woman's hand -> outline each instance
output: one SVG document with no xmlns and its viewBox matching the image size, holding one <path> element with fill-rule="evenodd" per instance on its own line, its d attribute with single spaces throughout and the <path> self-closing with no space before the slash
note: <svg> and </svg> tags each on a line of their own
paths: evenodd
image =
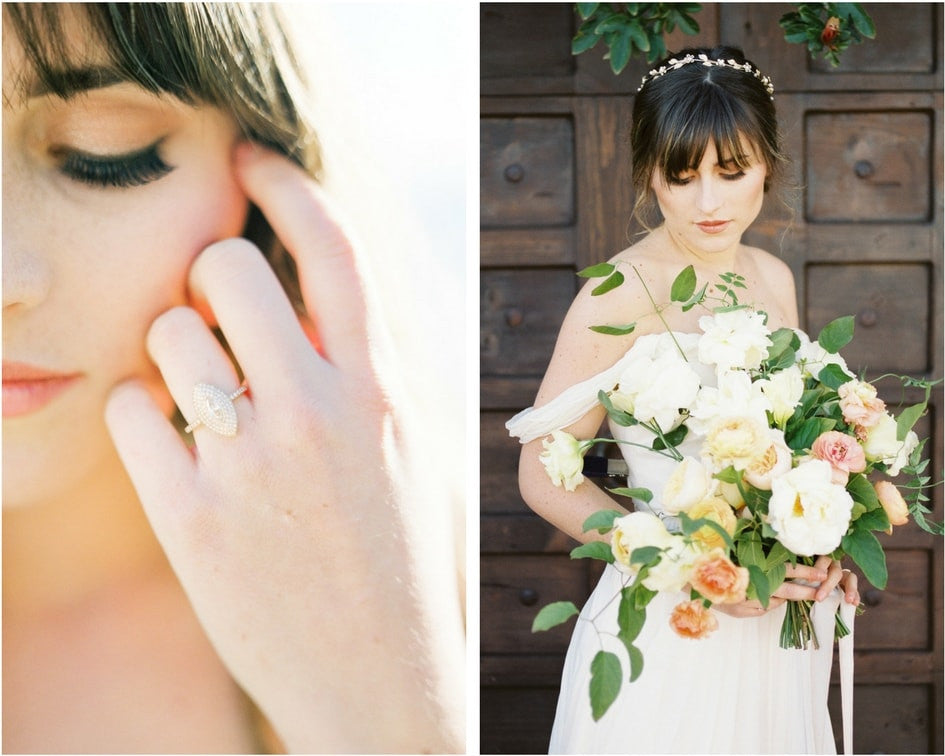
<svg viewBox="0 0 945 756">
<path fill-rule="evenodd" d="M 795 565 L 788 563 L 786 567 L 786 579 L 770 598 L 766 609 L 759 600 L 748 600 L 733 604 L 714 604 L 713 608 L 734 617 L 756 617 L 773 610 L 789 600 L 821 601 L 829 595 L 837 585 L 844 585 L 844 600 L 848 603 L 859 605 L 856 574 L 842 569 L 839 561 L 826 556 L 819 556 L 813 566 L 799 564 Z"/>
<path fill-rule="evenodd" d="M 239 425 L 234 437 L 224 437 L 201 425 L 193 430 L 194 449 L 189 449 L 142 383 L 133 380 L 114 388 L 105 413 L 112 436 L 156 533 L 215 648 L 235 678 L 263 710 L 291 751 L 462 751 L 463 637 L 449 532 L 442 514 L 448 507 L 420 474 L 421 450 L 411 438 L 396 381 L 400 374 L 387 363 L 385 337 L 352 244 L 329 210 L 319 187 L 287 160 L 267 150 L 241 144 L 236 155 L 236 176 L 296 260 L 305 306 L 317 324 L 321 355 L 311 344 L 283 290 L 259 250 L 244 239 L 215 242 L 197 257 L 188 276 L 192 301 L 205 301 L 245 376 L 248 392 L 233 401 Z M 179 306 L 159 316 L 148 333 L 147 349 L 188 422 L 194 421 L 193 385 L 207 382 L 230 395 L 240 384 L 235 366 L 197 310 Z"/>
</svg>

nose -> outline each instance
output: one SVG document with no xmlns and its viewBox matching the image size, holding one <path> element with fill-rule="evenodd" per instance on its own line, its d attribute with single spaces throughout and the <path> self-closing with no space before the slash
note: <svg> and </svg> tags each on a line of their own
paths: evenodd
<svg viewBox="0 0 945 756">
<path fill-rule="evenodd" d="M 6 147 L 6 139 L 4 146 L 2 202 L 3 206 L 2 245 L 2 299 L 4 316 L 22 309 L 34 307 L 48 297 L 52 280 L 50 262 L 41 251 L 42 247 L 43 223 L 39 216 L 40 203 L 23 176 L 16 159 Z"/>
<path fill-rule="evenodd" d="M 722 205 L 722 188 L 717 180 L 714 177 L 705 179 L 700 182 L 700 189 L 698 199 L 698 208 L 700 212 L 708 216 L 718 210 Z"/>
</svg>

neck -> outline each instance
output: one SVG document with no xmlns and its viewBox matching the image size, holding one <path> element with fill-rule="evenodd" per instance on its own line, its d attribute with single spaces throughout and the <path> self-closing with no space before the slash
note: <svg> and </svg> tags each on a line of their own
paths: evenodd
<svg viewBox="0 0 945 756">
<path fill-rule="evenodd" d="M 692 264 L 698 268 L 718 273 L 736 271 L 741 247 L 740 241 L 725 249 L 709 252 L 688 246 L 664 225 L 660 225 L 653 233 L 662 236 L 665 243 L 678 253 L 683 265 Z"/>
<path fill-rule="evenodd" d="M 2 558 L 4 615 L 21 617 L 61 609 L 91 600 L 138 578 L 152 575 L 166 568 L 163 553 L 149 525 L 130 481 L 116 454 L 111 454 L 79 485 L 70 489 L 68 493 L 27 507 L 5 510 L 3 514 Z"/>
</svg>

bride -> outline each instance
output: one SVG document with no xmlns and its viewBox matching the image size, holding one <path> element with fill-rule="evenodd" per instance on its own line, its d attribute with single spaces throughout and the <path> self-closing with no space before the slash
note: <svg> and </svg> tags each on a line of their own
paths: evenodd
<svg viewBox="0 0 945 756">
<path fill-rule="evenodd" d="M 607 413 L 599 403 L 575 422 L 558 396 L 566 389 L 594 378 L 618 361 L 640 336 L 665 330 L 696 334 L 698 311 L 665 310 L 666 327 L 655 317 L 646 290 L 666 297 L 677 274 L 691 264 L 700 281 L 717 281 L 720 273 L 736 272 L 747 284 L 739 299 L 767 312 L 769 329 L 798 326 L 793 276 L 785 263 L 765 251 L 742 244 L 742 235 L 759 214 L 765 193 L 787 162 L 780 149 L 771 82 L 735 48 L 687 50 L 659 65 L 644 78 L 634 106 L 631 142 L 637 215 L 650 230 L 644 238 L 609 261 L 637 269 L 620 289 L 606 296 L 591 296 L 593 285 L 581 289 L 567 315 L 534 406 L 515 417 L 507 426 L 522 442 L 519 476 L 522 495 L 532 509 L 564 532 L 581 541 L 610 537 L 582 531 L 582 523 L 595 511 L 620 508 L 605 492 L 585 480 L 572 492 L 553 486 L 539 459 L 543 438 L 560 427 L 580 439 L 594 438 Z M 823 643 L 819 652 L 779 649 L 778 636 L 786 601 L 815 600 L 815 622 L 831 621 L 838 603 L 859 604 L 855 575 L 841 571 L 839 562 L 824 555 L 811 566 L 788 566 L 787 578 L 764 609 L 756 599 L 715 607 L 726 614 L 718 617 L 719 629 L 709 638 L 698 642 L 676 636 L 667 620 L 680 595 L 660 592 L 648 608 L 648 620 L 637 641 L 646 658 L 646 671 L 633 684 L 624 684 L 617 701 L 598 722 L 593 720 L 588 693 L 591 659 L 610 639 L 579 619 L 567 654 L 550 750 L 564 753 L 835 752 L 827 704 L 833 645 Z M 649 507 L 659 514 L 659 493 L 665 480 L 657 453 L 621 445 L 631 471 L 631 485 L 645 485 L 655 493 Z M 596 626 L 617 628 L 615 595 L 622 584 L 620 573 L 608 565 L 581 618 L 595 617 Z M 595 324 L 638 322 L 636 330 L 628 336 L 600 335 L 588 329 Z M 663 220 L 652 228 L 645 219 L 656 204 Z"/>
</svg>

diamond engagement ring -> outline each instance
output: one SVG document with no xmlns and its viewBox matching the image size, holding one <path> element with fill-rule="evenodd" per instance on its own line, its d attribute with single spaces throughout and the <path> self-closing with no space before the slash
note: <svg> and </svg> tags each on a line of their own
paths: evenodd
<svg viewBox="0 0 945 756">
<path fill-rule="evenodd" d="M 249 389 L 244 382 L 236 391 L 228 395 L 220 389 L 212 385 L 201 383 L 194 386 L 193 397 L 193 402 L 197 419 L 185 427 L 185 432 L 189 433 L 202 424 L 217 434 L 230 437 L 235 436 L 237 429 L 237 416 L 233 401 Z"/>
</svg>

